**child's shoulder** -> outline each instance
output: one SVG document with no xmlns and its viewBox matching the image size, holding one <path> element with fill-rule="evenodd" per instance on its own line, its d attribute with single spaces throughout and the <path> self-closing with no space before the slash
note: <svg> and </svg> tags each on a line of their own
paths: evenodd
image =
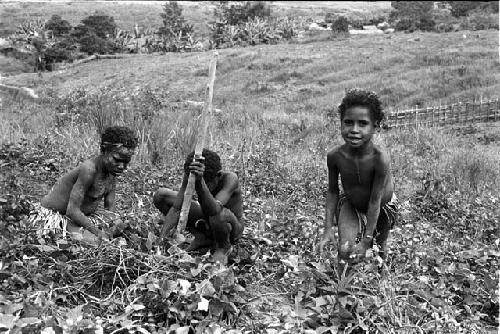
<svg viewBox="0 0 500 334">
<path fill-rule="evenodd" d="M 388 163 L 390 160 L 388 153 L 381 147 L 377 145 L 374 145 L 373 150 L 375 157 L 382 162 Z"/>
<path fill-rule="evenodd" d="M 327 154 L 327 158 L 330 159 L 345 158 L 347 153 L 345 147 L 345 145 L 340 145 L 330 150 Z"/>
<path fill-rule="evenodd" d="M 235 172 L 229 171 L 222 171 L 221 174 L 222 178 L 221 179 L 222 182 L 238 182 L 238 176 Z"/>
<path fill-rule="evenodd" d="M 98 171 L 98 164 L 95 159 L 96 158 L 89 158 L 79 164 L 75 169 L 80 174 L 85 174 L 91 176 L 95 175 Z"/>
</svg>

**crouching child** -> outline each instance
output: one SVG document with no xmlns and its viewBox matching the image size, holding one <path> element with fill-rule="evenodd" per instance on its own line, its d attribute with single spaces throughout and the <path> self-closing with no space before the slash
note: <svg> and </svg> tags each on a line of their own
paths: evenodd
<svg viewBox="0 0 500 334">
<path fill-rule="evenodd" d="M 35 209 L 30 216 L 30 222 L 39 228 L 40 234 L 46 234 L 51 232 L 60 233 L 64 236 L 69 232 L 70 236 L 87 241 L 91 243 L 96 243 L 100 240 L 108 240 L 124 226 L 120 225 L 119 215 L 113 212 L 115 208 L 115 191 L 117 178 L 125 171 L 134 153 L 137 143 L 137 139 L 128 127 L 107 127 L 101 136 L 100 154 L 83 162 L 78 166 L 61 177 L 43 199 L 35 205 Z M 98 206 L 103 199 L 103 209 Z"/>
<path fill-rule="evenodd" d="M 385 259 L 386 251 L 386 243 L 397 216 L 397 206 L 390 166 L 389 157 L 381 148 L 374 144 L 372 139 L 384 116 L 378 96 L 372 92 L 356 89 L 352 89 L 347 92 L 339 107 L 341 126 L 341 134 L 345 144 L 335 148 L 327 154 L 328 178 L 328 186 L 326 204 L 325 230 L 320 245 L 320 250 L 330 240 L 335 240 L 333 226 L 338 226 L 338 239 L 339 270 L 342 274 L 346 265 L 365 259 L 366 251 L 375 244 L 378 246 L 380 256 Z M 343 192 L 339 192 L 339 175 L 341 181 Z"/>
<path fill-rule="evenodd" d="M 192 251 L 207 248 L 211 249 L 214 261 L 226 264 L 233 245 L 238 241 L 243 232 L 244 226 L 242 220 L 242 195 L 237 175 L 232 172 L 222 170 L 219 154 L 204 148 L 201 159 L 193 162 L 194 152 L 190 153 L 186 158 L 184 165 L 184 175 L 181 187 L 178 192 L 167 188 L 160 188 L 154 195 L 153 200 L 154 204 L 163 215 L 162 223 L 166 224 L 167 236 L 172 236 L 176 230 L 187 184 L 190 173 L 194 174 L 196 178 L 195 185 L 195 190 L 197 201 L 192 201 L 188 217 L 186 228 L 194 237 L 187 250 Z"/>
</svg>

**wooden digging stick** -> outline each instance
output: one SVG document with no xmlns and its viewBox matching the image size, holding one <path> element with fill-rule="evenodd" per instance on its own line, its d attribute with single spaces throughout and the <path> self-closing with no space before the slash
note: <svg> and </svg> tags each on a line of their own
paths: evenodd
<svg viewBox="0 0 500 334">
<path fill-rule="evenodd" d="M 209 117 L 212 112 L 212 108 L 213 90 L 215 78 L 216 66 L 218 55 L 217 51 L 214 51 L 209 70 L 209 81 L 207 85 L 207 91 L 205 103 L 203 108 L 199 125 L 198 137 L 196 143 L 193 161 L 202 157 L 202 151 L 206 144 L 206 140 L 209 122 Z M 179 233 L 185 230 L 192 199 L 195 189 L 195 175 L 191 173 L 185 190 L 183 202 L 177 227 L 177 232 Z"/>
</svg>

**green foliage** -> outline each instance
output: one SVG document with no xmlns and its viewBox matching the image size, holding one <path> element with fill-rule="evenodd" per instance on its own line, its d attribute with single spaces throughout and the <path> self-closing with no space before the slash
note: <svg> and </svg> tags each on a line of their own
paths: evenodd
<svg viewBox="0 0 500 334">
<path fill-rule="evenodd" d="M 228 25 L 235 26 L 246 22 L 252 19 L 258 18 L 270 17 L 271 11 L 264 1 L 250 1 L 242 2 L 220 1 L 214 13 L 217 20 L 222 22 Z"/>
<path fill-rule="evenodd" d="M 55 37 L 60 37 L 69 34 L 72 28 L 70 23 L 67 21 L 62 19 L 61 16 L 57 15 L 53 15 L 50 20 L 46 22 L 45 27 L 45 29 L 50 30 L 52 31 Z"/>
<path fill-rule="evenodd" d="M 52 64 L 67 61 L 71 61 L 75 59 L 75 52 L 78 48 L 78 46 L 71 38 L 67 38 L 56 42 L 50 46 L 45 49 L 44 55 L 44 59 L 47 66 L 52 66 Z"/>
<path fill-rule="evenodd" d="M 111 38 L 115 36 L 116 27 L 117 27 L 113 17 L 103 14 L 95 14 L 85 18 L 81 21 L 84 26 L 95 33 L 96 36 L 103 39 Z"/>
<path fill-rule="evenodd" d="M 488 13 L 482 10 L 473 10 L 465 17 L 460 18 L 462 19 L 460 26 L 462 29 L 471 30 L 484 30 L 493 29 L 498 30 L 499 26 L 499 17 L 498 13 Z"/>
<path fill-rule="evenodd" d="M 116 29 L 116 25 L 112 17 L 102 14 L 97 14 L 95 15 L 89 16 L 81 21 L 82 23 L 74 28 L 71 35 L 80 46 L 80 51 L 89 54 L 106 54 L 113 53 L 119 50 L 119 46 L 114 43 L 113 39 Z"/>
<path fill-rule="evenodd" d="M 433 2 L 423 1 L 392 1 L 391 5 L 394 9 L 389 16 L 389 20 L 394 23 L 396 30 L 402 30 L 411 32 L 417 30 L 429 31 L 433 30 L 435 23 L 431 17 L 433 6 Z"/>
<path fill-rule="evenodd" d="M 331 26 L 332 32 L 335 33 L 344 33 L 348 32 L 349 28 L 349 23 L 347 19 L 343 16 L 338 16 L 337 18 L 333 19 Z"/>
<path fill-rule="evenodd" d="M 216 22 L 211 25 L 212 32 L 211 41 L 214 46 L 218 48 L 231 47 L 236 45 L 240 45 L 275 44 L 282 40 L 287 40 L 297 36 L 298 32 L 305 26 L 305 21 L 298 19 L 293 19 L 285 17 L 273 18 L 263 18 L 256 17 L 238 25 L 228 25 L 222 22 Z"/>
<path fill-rule="evenodd" d="M 166 51 L 179 51 L 183 49 L 191 42 L 192 43 L 193 25 L 188 24 L 182 14 L 182 8 L 178 5 L 177 1 L 170 1 L 164 4 L 164 11 L 161 15 L 163 22 L 163 26 L 159 28 L 159 33 L 163 36 L 165 43 L 164 47 Z"/>
<path fill-rule="evenodd" d="M 476 10 L 480 10 L 486 12 L 494 13 L 498 13 L 499 7 L 498 1 L 448 1 L 451 7 L 451 14 L 456 17 L 467 16 L 471 11 Z"/>
<path fill-rule="evenodd" d="M 270 9 L 263 1 L 249 1 L 244 3 L 240 2 L 234 3 L 227 1 L 220 1 L 215 11 L 216 21 L 211 24 L 211 42 L 214 47 L 230 47 L 236 45 L 243 45 L 270 44 L 282 39 L 289 39 L 297 33 L 294 29 L 293 19 L 287 18 L 270 18 Z"/>
</svg>

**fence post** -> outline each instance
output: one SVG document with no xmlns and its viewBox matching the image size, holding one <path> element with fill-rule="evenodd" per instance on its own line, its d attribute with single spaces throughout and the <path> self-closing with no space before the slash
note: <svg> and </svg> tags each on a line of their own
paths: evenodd
<svg viewBox="0 0 500 334">
<path fill-rule="evenodd" d="M 434 120 L 435 122 L 435 117 L 434 113 L 435 109 L 433 106 L 431 109 L 431 127 L 434 127 L 435 125 Z"/>
<path fill-rule="evenodd" d="M 463 103 L 461 102 L 459 102 L 458 107 L 459 105 L 458 111 L 459 109 L 459 113 L 461 116 L 461 123 L 464 124 L 465 124 L 466 120 L 465 114 L 463 108 L 464 110 L 463 105 Z"/>
<path fill-rule="evenodd" d="M 417 110 L 418 106 L 416 104 L 415 107 L 415 127 L 418 131 L 418 108 Z"/>
<path fill-rule="evenodd" d="M 448 124 L 446 123 L 447 121 L 447 113 L 446 104 L 443 109 L 444 109 L 444 125 Z"/>
<path fill-rule="evenodd" d="M 454 124 L 458 123 L 458 118 L 456 112 L 455 104 L 454 103 L 450 104 L 450 106 L 451 112 L 453 116 L 453 122 Z"/>
<path fill-rule="evenodd" d="M 468 101 L 466 102 L 465 103 L 465 119 L 466 119 L 465 123 L 470 123 L 470 116 L 469 114 L 470 110 L 469 106 L 470 102 Z"/>
<path fill-rule="evenodd" d="M 499 104 L 498 102 L 500 101 L 498 98 L 495 102 L 495 108 L 494 106 L 495 112 L 495 123 L 497 119 L 497 116 Z"/>
<path fill-rule="evenodd" d="M 486 121 L 488 121 L 489 123 L 490 119 L 490 100 L 487 100 L 486 103 Z"/>
</svg>

